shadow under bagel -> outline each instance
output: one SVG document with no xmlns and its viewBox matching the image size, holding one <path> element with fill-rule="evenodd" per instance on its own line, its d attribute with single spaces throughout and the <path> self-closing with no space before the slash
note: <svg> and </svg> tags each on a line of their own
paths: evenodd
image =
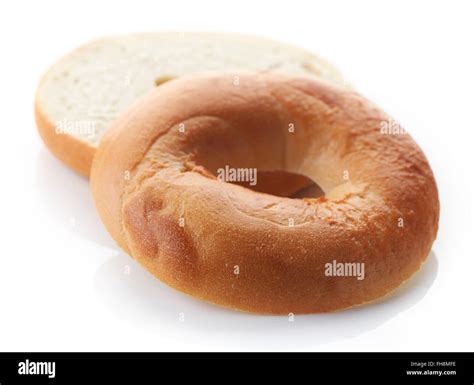
<svg viewBox="0 0 474 385">
<path fill-rule="evenodd" d="M 272 349 L 289 349 L 304 346 L 308 347 L 325 344 L 354 337 L 377 328 L 418 303 L 426 295 L 436 278 L 438 271 L 438 262 L 436 254 L 432 250 L 426 261 L 414 276 L 385 297 L 363 305 L 331 313 L 310 314 L 289 316 L 261 315 L 239 312 L 197 300 L 165 285 L 125 254 L 121 253 L 107 261 L 98 269 L 94 278 L 94 289 L 104 305 L 121 319 L 131 324 L 139 322 L 151 332 L 165 328 L 171 332 L 181 333 L 206 332 L 206 345 L 210 347 L 217 342 L 220 334 L 234 337 L 235 347 L 248 348 L 258 348 L 262 346 Z"/>
<path fill-rule="evenodd" d="M 36 180 L 36 196 L 38 204 L 45 206 L 49 216 L 61 227 L 70 227 L 74 234 L 81 238 L 94 242 L 102 246 L 114 249 L 118 249 L 116 244 L 104 228 L 96 211 L 89 187 L 89 181 L 59 161 L 43 146 L 39 152 L 35 163 L 37 179 Z"/>
</svg>

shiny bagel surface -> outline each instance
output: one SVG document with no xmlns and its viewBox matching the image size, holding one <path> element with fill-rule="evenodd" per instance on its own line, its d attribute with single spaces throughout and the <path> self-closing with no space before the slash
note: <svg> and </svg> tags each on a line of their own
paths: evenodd
<svg viewBox="0 0 474 385">
<path fill-rule="evenodd" d="M 377 107 L 355 92 L 312 78 L 266 73 L 237 75 L 229 74 L 183 77 L 160 86 L 138 101 L 114 123 L 102 139 L 94 159 L 91 174 L 91 186 L 98 211 L 109 232 L 122 248 L 160 280 L 181 291 L 210 302 L 244 311 L 275 314 L 329 312 L 354 306 L 382 297 L 396 288 L 416 272 L 428 255 L 437 232 L 439 213 L 438 193 L 431 169 L 423 153 L 407 133 L 382 132 L 381 127 L 393 120 Z M 306 176 L 316 182 L 324 192 L 322 197 L 299 199 L 259 192 L 218 178 L 219 169 L 256 170 L 257 182 L 259 173 L 284 172 Z M 364 277 L 327 275 L 327 266 L 334 263 L 364 265 Z M 290 186 L 275 180 L 272 189 L 282 190 L 288 196 L 300 187 L 298 179 Z"/>
</svg>

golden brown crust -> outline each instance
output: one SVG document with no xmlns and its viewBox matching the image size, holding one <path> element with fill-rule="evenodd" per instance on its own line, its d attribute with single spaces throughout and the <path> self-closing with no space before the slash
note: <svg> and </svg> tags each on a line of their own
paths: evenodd
<svg viewBox="0 0 474 385">
<path fill-rule="evenodd" d="M 233 75 L 187 77 L 168 83 L 150 93 L 121 117 L 102 139 L 92 166 L 91 185 L 97 208 L 106 227 L 119 244 L 159 279 L 173 287 L 204 300 L 245 311 L 278 314 L 334 311 L 374 300 L 390 292 L 416 272 L 429 253 L 437 232 L 439 209 L 437 189 L 429 164 L 419 148 L 408 135 L 381 134 L 381 124 L 392 119 L 355 92 L 332 86 L 316 79 L 270 74 L 241 74 L 239 87 L 232 84 Z M 215 178 L 217 169 L 226 165 L 265 171 L 279 170 L 305 175 L 316 181 L 326 193 L 322 198 L 302 200 L 263 194 Z M 364 263 L 365 278 L 326 276 L 325 266 L 334 261 L 341 263 Z"/>
<path fill-rule="evenodd" d="M 91 167 L 96 148 L 85 142 L 78 139 L 71 135 L 57 132 L 55 124 L 50 121 L 43 113 L 37 99 L 35 102 L 35 118 L 39 134 L 46 145 L 55 156 L 81 175 L 89 177 Z"/>
</svg>

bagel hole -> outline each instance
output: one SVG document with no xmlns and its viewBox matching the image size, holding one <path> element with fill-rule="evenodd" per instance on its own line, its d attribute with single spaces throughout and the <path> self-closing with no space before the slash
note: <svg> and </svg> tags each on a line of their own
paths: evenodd
<svg viewBox="0 0 474 385">
<path fill-rule="evenodd" d="M 311 198 L 316 198 L 324 196 L 326 194 L 316 182 L 304 175 L 278 170 L 273 171 L 258 171 L 257 176 L 257 182 L 254 186 L 246 182 L 229 182 L 255 191 L 277 196 L 296 199 Z"/>
<path fill-rule="evenodd" d="M 157 87 L 165 83 L 174 79 L 175 77 L 167 75 L 163 76 L 156 78 L 154 82 L 156 87 Z"/>
</svg>

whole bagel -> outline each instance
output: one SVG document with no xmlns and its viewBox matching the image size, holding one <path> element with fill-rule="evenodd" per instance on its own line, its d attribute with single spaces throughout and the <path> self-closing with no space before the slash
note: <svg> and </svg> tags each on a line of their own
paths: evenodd
<svg viewBox="0 0 474 385">
<path fill-rule="evenodd" d="M 383 127 L 392 120 L 382 111 L 357 93 L 311 78 L 262 73 L 240 75 L 237 83 L 234 74 L 187 77 L 169 82 L 151 92 L 120 117 L 103 138 L 94 159 L 91 176 L 92 189 L 98 211 L 109 232 L 122 248 L 159 279 L 177 289 L 206 301 L 244 311 L 276 314 L 329 312 L 368 302 L 385 295 L 396 288 L 417 271 L 428 255 L 437 232 L 439 212 L 437 187 L 430 167 L 421 150 L 405 132 L 384 132 Z M 281 171 L 307 176 L 317 183 L 326 194 L 318 198 L 294 199 L 260 192 L 217 178 L 219 170 L 225 168 L 254 169 L 258 172 Z M 334 273 L 328 274 L 328 267 L 364 265 L 364 278 Z"/>
</svg>

